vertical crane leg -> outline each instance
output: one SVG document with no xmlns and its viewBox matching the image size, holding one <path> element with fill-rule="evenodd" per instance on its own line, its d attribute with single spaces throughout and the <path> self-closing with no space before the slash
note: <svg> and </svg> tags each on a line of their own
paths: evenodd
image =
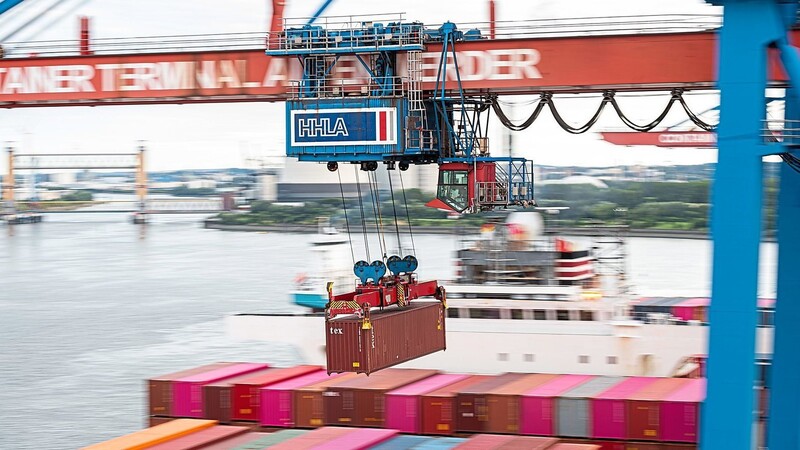
<svg viewBox="0 0 800 450">
<path fill-rule="evenodd" d="M 749 0 L 739 1 L 725 0 L 713 2 L 724 5 L 723 26 L 720 33 L 719 68 L 719 87 L 721 91 L 721 121 L 718 132 L 719 155 L 713 188 L 712 235 L 714 240 L 712 294 L 709 316 L 710 325 L 707 398 L 701 418 L 701 448 L 708 450 L 753 449 L 755 354 L 757 319 L 757 292 L 762 213 L 762 156 L 766 151 L 761 135 L 767 72 L 767 45 L 780 38 L 785 31 L 779 13 L 778 0 L 764 1 Z"/>
<path fill-rule="evenodd" d="M 136 184 L 136 193 L 139 205 L 137 206 L 142 214 L 146 209 L 147 187 L 147 176 L 145 168 L 145 148 L 142 144 L 138 149 L 137 161 Z"/>
<path fill-rule="evenodd" d="M 14 151 L 12 147 L 7 147 L 7 173 L 4 179 L 2 197 L 3 204 L 0 211 L 12 214 L 16 213 L 15 212 L 14 198 L 15 192 L 14 155 Z"/>
</svg>

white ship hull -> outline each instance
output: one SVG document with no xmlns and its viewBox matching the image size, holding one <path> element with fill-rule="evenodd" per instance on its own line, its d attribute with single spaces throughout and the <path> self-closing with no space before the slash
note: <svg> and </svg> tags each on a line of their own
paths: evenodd
<svg viewBox="0 0 800 450">
<path fill-rule="evenodd" d="M 426 356 L 404 364 L 398 367 L 429 368 L 451 372 L 480 373 L 524 372 L 533 373 L 566 373 L 629 376 L 672 376 L 681 362 L 691 355 L 707 353 L 708 326 L 655 325 L 631 321 L 603 322 L 539 321 L 500 319 L 489 320 L 449 318 L 447 322 L 447 350 Z M 233 339 L 288 343 L 294 346 L 306 363 L 325 365 L 325 347 L 324 320 L 323 316 L 259 315 L 237 315 L 226 318 L 227 332 Z M 772 328 L 759 328 L 758 353 L 771 353 L 772 341 Z"/>
</svg>

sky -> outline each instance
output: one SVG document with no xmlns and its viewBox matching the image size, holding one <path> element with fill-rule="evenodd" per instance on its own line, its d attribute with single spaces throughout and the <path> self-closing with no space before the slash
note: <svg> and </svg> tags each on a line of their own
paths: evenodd
<svg viewBox="0 0 800 450">
<path fill-rule="evenodd" d="M 256 167 L 255 160 L 284 154 L 284 105 L 279 103 L 235 103 L 227 104 L 42 108 L 0 110 L 0 142 L 13 142 L 20 151 L 58 153 L 83 152 L 130 152 L 143 140 L 148 149 L 149 170 L 170 170 L 188 168 Z M 0 30 L 11 30 L 35 15 L 46 12 L 49 18 L 68 11 L 65 18 L 50 26 L 46 18 L 15 36 L 14 41 L 76 39 L 78 32 L 78 14 L 92 17 L 92 34 L 99 38 L 247 32 L 267 30 L 272 4 L 266 0 L 136 0 L 63 0 L 60 7 L 52 7 L 58 0 L 28 0 L 29 4 L 0 17 Z M 617 147 L 600 140 L 599 131 L 622 130 L 623 125 L 609 107 L 592 131 L 580 136 L 571 135 L 562 130 L 547 112 L 528 129 L 514 134 L 514 154 L 532 159 L 535 164 L 601 166 L 628 164 L 694 164 L 715 161 L 716 150 Z M 582 17 L 624 16 L 644 14 L 719 14 L 721 10 L 698 0 L 497 0 L 497 21 L 557 18 Z M 448 20 L 458 23 L 488 21 L 487 0 L 406 0 L 401 3 L 379 0 L 336 0 L 325 14 L 331 15 L 405 13 L 408 19 L 433 24 Z M 618 97 L 622 108 L 634 121 L 648 122 L 660 113 L 670 95 Z M 557 99 L 559 110 L 567 120 L 576 124 L 585 122 L 601 99 L 596 96 Z M 322 0 L 287 1 L 285 17 L 301 17 L 313 13 Z M 532 111 L 531 97 L 505 97 L 504 102 L 517 103 L 509 115 L 520 122 Z M 686 98 L 694 112 L 713 108 L 718 102 L 717 95 L 694 95 Z M 497 148 L 503 137 L 499 122 L 494 120 L 489 136 L 492 147 Z M 670 124 L 685 121 L 685 114 L 677 109 L 663 123 Z"/>
</svg>

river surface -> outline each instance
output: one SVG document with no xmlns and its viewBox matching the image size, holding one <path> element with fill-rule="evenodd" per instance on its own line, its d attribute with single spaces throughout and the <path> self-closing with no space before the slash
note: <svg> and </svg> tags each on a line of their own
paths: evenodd
<svg viewBox="0 0 800 450">
<path fill-rule="evenodd" d="M 51 214 L 40 224 L 0 227 L 0 449 L 73 449 L 134 431 L 145 426 L 145 378 L 215 361 L 266 361 L 278 366 L 300 363 L 292 348 L 261 343 L 236 342 L 224 336 L 223 317 L 237 312 L 283 312 L 300 311 L 288 302 L 288 292 L 297 273 L 312 271 L 315 266 L 308 248 L 309 235 L 233 232 L 202 229 L 199 216 L 157 217 L 148 226 L 133 226 L 123 214 Z M 628 242 L 629 277 L 638 294 L 703 296 L 709 293 L 711 243 L 700 240 L 631 238 Z M 451 258 L 458 242 L 454 236 L 415 236 L 415 246 L 424 278 L 452 278 Z M 762 244 L 761 296 L 774 296 L 775 244 Z M 357 257 L 364 250 L 362 241 L 355 249 Z M 374 256 L 377 241 L 371 242 Z"/>
</svg>

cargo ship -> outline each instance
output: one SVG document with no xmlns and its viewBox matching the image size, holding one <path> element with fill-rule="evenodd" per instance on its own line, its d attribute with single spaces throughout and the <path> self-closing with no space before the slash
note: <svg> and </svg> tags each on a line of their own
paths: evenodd
<svg viewBox="0 0 800 450">
<path fill-rule="evenodd" d="M 589 374 L 613 376 L 674 376 L 695 368 L 694 355 L 707 353 L 708 330 L 706 314 L 708 299 L 677 298 L 636 298 L 625 284 L 624 236 L 604 230 L 585 249 L 559 237 L 543 234 L 543 219 L 536 213 L 512 213 L 502 222 L 487 225 L 479 237 L 464 240 L 456 254 L 456 278 L 450 282 L 440 282 L 447 288 L 447 349 L 400 365 L 405 368 L 436 368 L 443 371 L 481 373 L 524 372 Z M 294 314 L 237 314 L 226 318 L 227 333 L 234 339 L 287 343 L 297 350 L 299 359 L 306 363 L 324 365 L 326 360 L 324 316 L 320 311 L 327 300 L 323 282 L 328 274 L 321 270 L 307 286 L 319 286 L 293 292 L 295 303 L 310 308 L 309 312 Z M 775 303 L 765 299 L 759 306 L 762 323 L 758 330 L 758 353 L 768 355 L 772 350 L 771 316 Z M 337 261 L 336 252 L 346 252 L 341 261 L 347 261 L 346 238 L 337 243 L 331 230 L 328 237 L 320 237 L 313 246 L 316 251 L 327 254 L 324 261 Z M 353 285 L 353 276 L 342 275 L 345 288 Z"/>
</svg>

